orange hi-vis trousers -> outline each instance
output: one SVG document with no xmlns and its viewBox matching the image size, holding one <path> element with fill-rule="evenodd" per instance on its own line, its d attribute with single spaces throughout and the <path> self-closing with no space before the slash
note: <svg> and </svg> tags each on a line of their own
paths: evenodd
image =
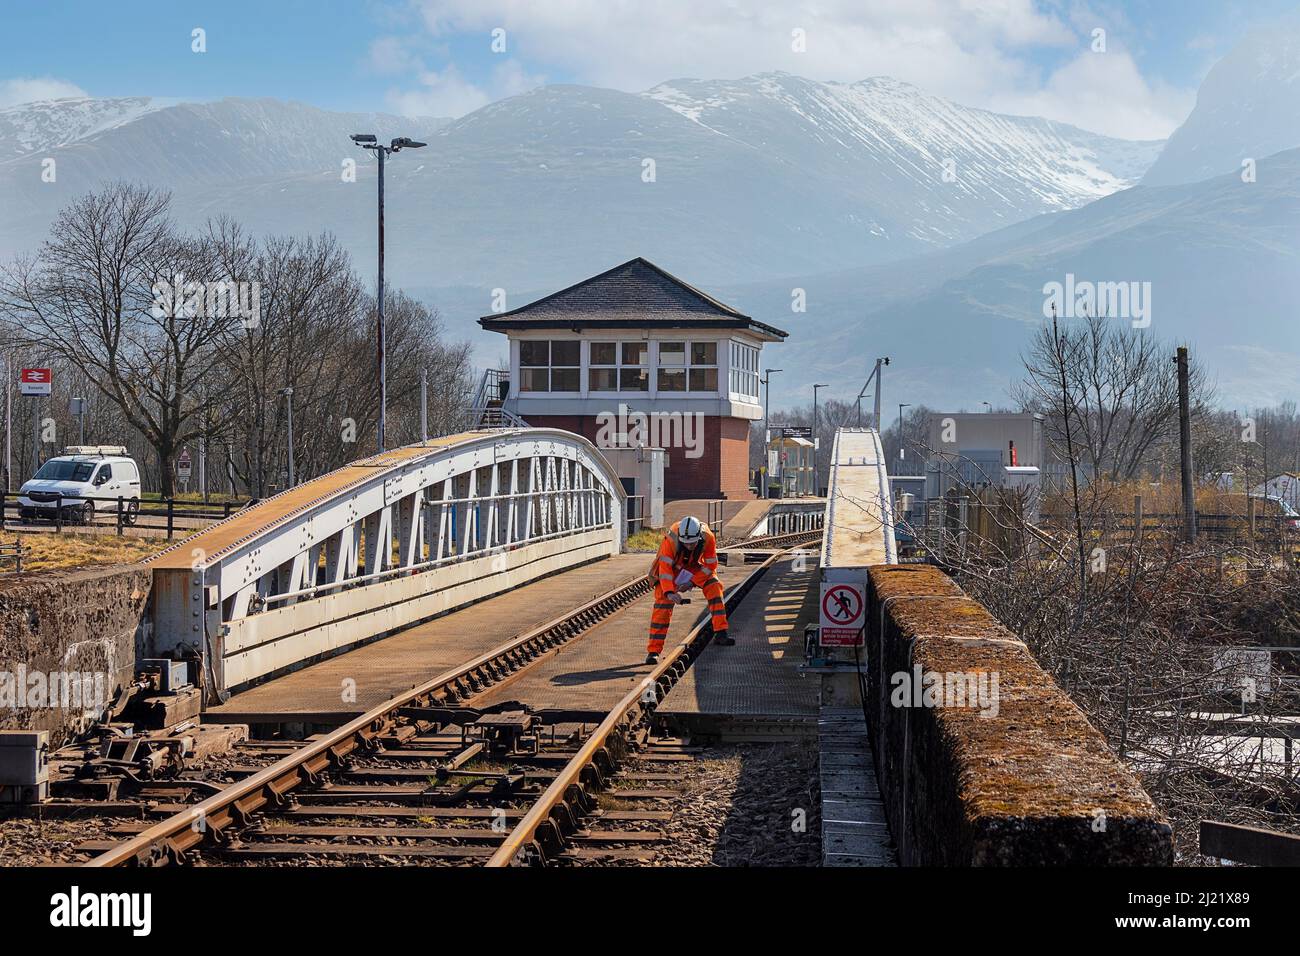
<svg viewBox="0 0 1300 956">
<path fill-rule="evenodd" d="M 728 626 L 722 584 L 715 574 L 703 569 L 692 575 L 692 583 L 701 590 L 708 603 L 714 633 L 727 632 Z M 661 582 L 654 588 L 654 602 L 652 611 L 647 652 L 657 654 L 662 653 L 675 605 L 668 598 Z"/>
</svg>

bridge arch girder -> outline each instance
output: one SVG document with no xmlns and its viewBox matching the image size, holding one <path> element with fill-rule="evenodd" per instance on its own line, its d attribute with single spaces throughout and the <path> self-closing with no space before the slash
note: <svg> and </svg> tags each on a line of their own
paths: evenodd
<svg viewBox="0 0 1300 956">
<path fill-rule="evenodd" d="M 220 688 L 232 687 L 435 614 L 457 604 L 590 559 L 620 551 L 626 535 L 626 500 L 620 481 L 607 461 L 586 438 L 556 429 L 526 428 L 468 432 L 375 455 L 271 497 L 171 547 L 154 558 L 153 641 L 154 653 L 195 652 L 209 669 L 208 683 Z"/>
</svg>

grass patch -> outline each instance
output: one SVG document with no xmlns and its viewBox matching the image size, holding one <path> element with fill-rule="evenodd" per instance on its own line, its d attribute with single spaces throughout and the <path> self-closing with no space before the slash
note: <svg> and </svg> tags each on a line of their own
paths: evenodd
<svg viewBox="0 0 1300 956">
<path fill-rule="evenodd" d="M 164 540 L 128 536 L 79 534 L 71 532 L 25 533 L 0 537 L 0 541 L 10 543 L 16 538 L 28 551 L 23 560 L 23 571 L 68 569 L 86 566 L 140 561 L 155 554 L 169 543 Z M 13 563 L 7 560 L 3 566 L 5 571 L 12 569 Z"/>
<path fill-rule="evenodd" d="M 662 541 L 664 532 L 656 529 L 639 529 L 628 536 L 626 547 L 628 551 L 647 552 L 657 552 Z"/>
</svg>

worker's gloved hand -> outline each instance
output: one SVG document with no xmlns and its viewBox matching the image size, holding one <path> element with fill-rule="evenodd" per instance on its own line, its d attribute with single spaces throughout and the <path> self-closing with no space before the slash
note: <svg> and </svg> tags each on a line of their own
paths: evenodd
<svg viewBox="0 0 1300 956">
<path fill-rule="evenodd" d="M 673 604 L 680 605 L 682 601 L 682 596 L 676 591 L 667 593 L 667 597 Z"/>
</svg>

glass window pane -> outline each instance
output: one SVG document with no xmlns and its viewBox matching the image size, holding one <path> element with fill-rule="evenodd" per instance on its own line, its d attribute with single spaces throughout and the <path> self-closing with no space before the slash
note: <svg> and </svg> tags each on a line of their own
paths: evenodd
<svg viewBox="0 0 1300 956">
<path fill-rule="evenodd" d="M 644 368 L 620 368 L 620 391 L 648 391 L 648 372 Z"/>
<path fill-rule="evenodd" d="M 580 368 L 553 368 L 551 372 L 551 392 L 575 392 L 580 391 Z"/>
<path fill-rule="evenodd" d="M 690 373 L 690 391 L 717 391 L 717 369 L 707 369 L 691 368 Z"/>
<path fill-rule="evenodd" d="M 551 366 L 578 366 L 580 362 L 580 343 L 575 341 L 552 340 L 551 345 Z"/>
<path fill-rule="evenodd" d="M 648 347 L 648 343 L 644 342 L 624 342 L 622 345 L 622 365 L 640 365 L 645 363 L 647 359 Z"/>
<path fill-rule="evenodd" d="M 659 364 L 672 366 L 685 364 L 685 342 L 660 342 L 659 347 Z"/>
<path fill-rule="evenodd" d="M 590 365 L 606 365 L 611 366 L 617 364 L 616 358 L 617 354 L 616 343 L 612 342 L 592 342 L 591 346 Z"/>
<path fill-rule="evenodd" d="M 549 370 L 545 368 L 521 368 L 521 391 L 538 391 L 543 392 L 548 391 Z"/>
<path fill-rule="evenodd" d="M 717 342 L 693 342 L 691 346 L 691 365 L 717 365 Z"/>
<path fill-rule="evenodd" d="M 617 391 L 617 370 L 612 368 L 591 368 L 589 372 L 589 389 L 596 391 Z"/>
<path fill-rule="evenodd" d="M 658 391 L 679 392 L 686 390 L 686 368 L 666 368 L 660 367 L 658 371 Z"/>
<path fill-rule="evenodd" d="M 520 344 L 520 365 L 526 367 L 541 367 L 549 364 L 549 341 L 539 341 L 523 340 Z"/>
</svg>

